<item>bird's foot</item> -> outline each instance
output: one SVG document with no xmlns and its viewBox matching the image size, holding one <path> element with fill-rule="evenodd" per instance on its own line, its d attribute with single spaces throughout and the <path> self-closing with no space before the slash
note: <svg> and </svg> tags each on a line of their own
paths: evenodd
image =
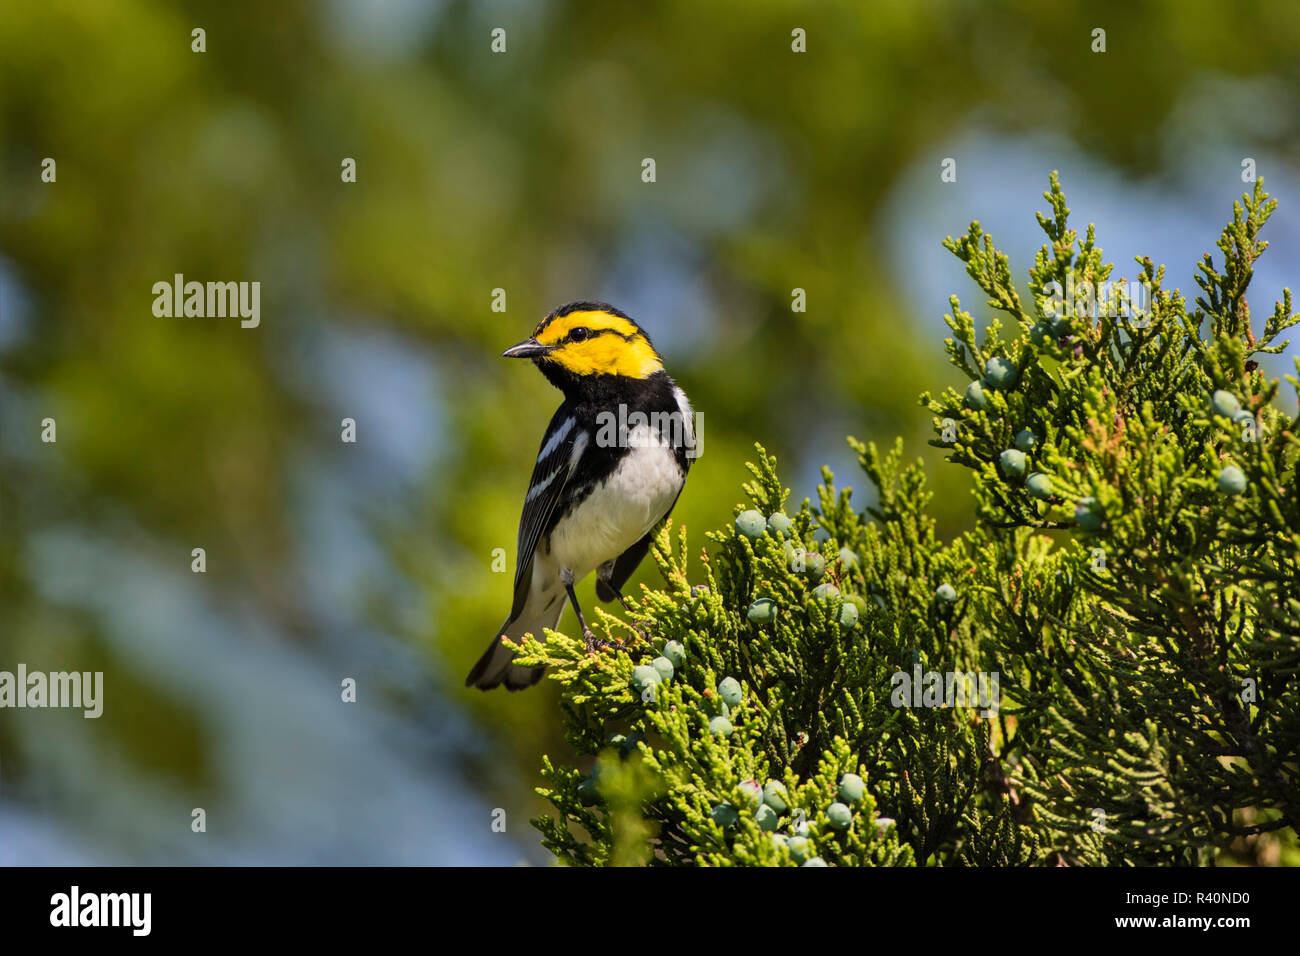
<svg viewBox="0 0 1300 956">
<path fill-rule="evenodd" d="M 603 650 L 609 648 L 617 648 L 621 646 L 616 642 L 598 638 L 589 629 L 584 629 L 583 634 L 584 641 L 588 654 L 595 655 L 598 650 Z"/>
<path fill-rule="evenodd" d="M 645 627 L 636 623 L 632 623 L 631 627 L 638 639 L 648 647 L 653 648 L 651 637 Z M 632 606 L 624 599 L 620 597 L 621 602 L 629 617 L 634 613 Z"/>
</svg>

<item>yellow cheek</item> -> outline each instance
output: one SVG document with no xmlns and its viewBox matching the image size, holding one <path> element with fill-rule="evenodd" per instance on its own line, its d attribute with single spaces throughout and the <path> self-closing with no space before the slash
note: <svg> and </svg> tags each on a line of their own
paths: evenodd
<svg viewBox="0 0 1300 956">
<path fill-rule="evenodd" d="M 604 335 L 583 343 L 571 343 L 551 353 L 550 358 L 562 366 L 578 375 L 595 374 L 611 374 L 643 379 L 663 367 L 652 349 L 642 341 L 628 343 L 620 337 Z"/>
</svg>

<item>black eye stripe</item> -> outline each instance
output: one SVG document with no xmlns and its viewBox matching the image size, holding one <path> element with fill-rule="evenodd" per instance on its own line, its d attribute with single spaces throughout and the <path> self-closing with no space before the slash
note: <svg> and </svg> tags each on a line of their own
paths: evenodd
<svg viewBox="0 0 1300 956">
<path fill-rule="evenodd" d="M 636 338 L 636 334 L 624 334 L 613 328 L 590 329 L 585 327 L 579 327 L 569 331 L 565 341 L 576 343 L 590 340 L 600 336 L 608 334 L 617 335 L 629 343 Z"/>
</svg>

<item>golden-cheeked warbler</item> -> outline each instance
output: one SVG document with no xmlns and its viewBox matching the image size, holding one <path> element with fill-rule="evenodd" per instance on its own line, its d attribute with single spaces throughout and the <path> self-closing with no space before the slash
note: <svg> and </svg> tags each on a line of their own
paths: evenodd
<svg viewBox="0 0 1300 956">
<path fill-rule="evenodd" d="M 625 313 L 604 303 L 574 302 L 556 309 L 542 320 L 530 338 L 503 352 L 504 357 L 529 358 L 565 396 L 545 432 L 524 502 L 518 535 L 516 572 L 510 614 L 466 679 L 466 686 L 519 690 L 539 682 L 544 670 L 513 664 L 515 646 L 526 632 L 540 639 L 544 628 L 556 628 L 567 600 L 573 603 L 589 652 L 606 645 L 592 634 L 575 597 L 574 585 L 592 571 L 597 573 L 597 596 L 603 601 L 618 600 L 630 611 L 621 589 L 648 551 L 655 527 L 670 513 L 682 489 L 699 444 L 691 404 L 669 375 L 645 331 Z"/>
</svg>

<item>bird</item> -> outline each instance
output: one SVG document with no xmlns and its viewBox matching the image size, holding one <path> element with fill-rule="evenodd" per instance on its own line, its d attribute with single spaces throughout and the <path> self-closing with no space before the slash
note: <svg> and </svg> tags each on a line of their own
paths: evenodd
<svg viewBox="0 0 1300 956">
<path fill-rule="evenodd" d="M 525 498 L 519 526 L 512 606 L 508 616 L 466 679 L 465 686 L 487 690 L 503 685 L 512 692 L 535 685 L 546 669 L 512 663 L 523 634 L 541 637 L 544 628 L 556 628 L 567 601 L 573 604 L 589 654 L 611 646 L 593 635 L 575 595 L 574 586 L 594 570 L 597 577 L 596 595 L 603 603 L 617 599 L 627 612 L 633 611 L 621 590 L 648 551 L 656 528 L 672 511 L 683 489 L 690 466 L 700 452 L 695 413 L 685 393 L 668 374 L 646 331 L 626 313 L 604 302 L 578 301 L 561 306 L 544 317 L 527 339 L 502 352 L 502 357 L 529 359 L 564 397 L 544 433 Z"/>
</svg>

